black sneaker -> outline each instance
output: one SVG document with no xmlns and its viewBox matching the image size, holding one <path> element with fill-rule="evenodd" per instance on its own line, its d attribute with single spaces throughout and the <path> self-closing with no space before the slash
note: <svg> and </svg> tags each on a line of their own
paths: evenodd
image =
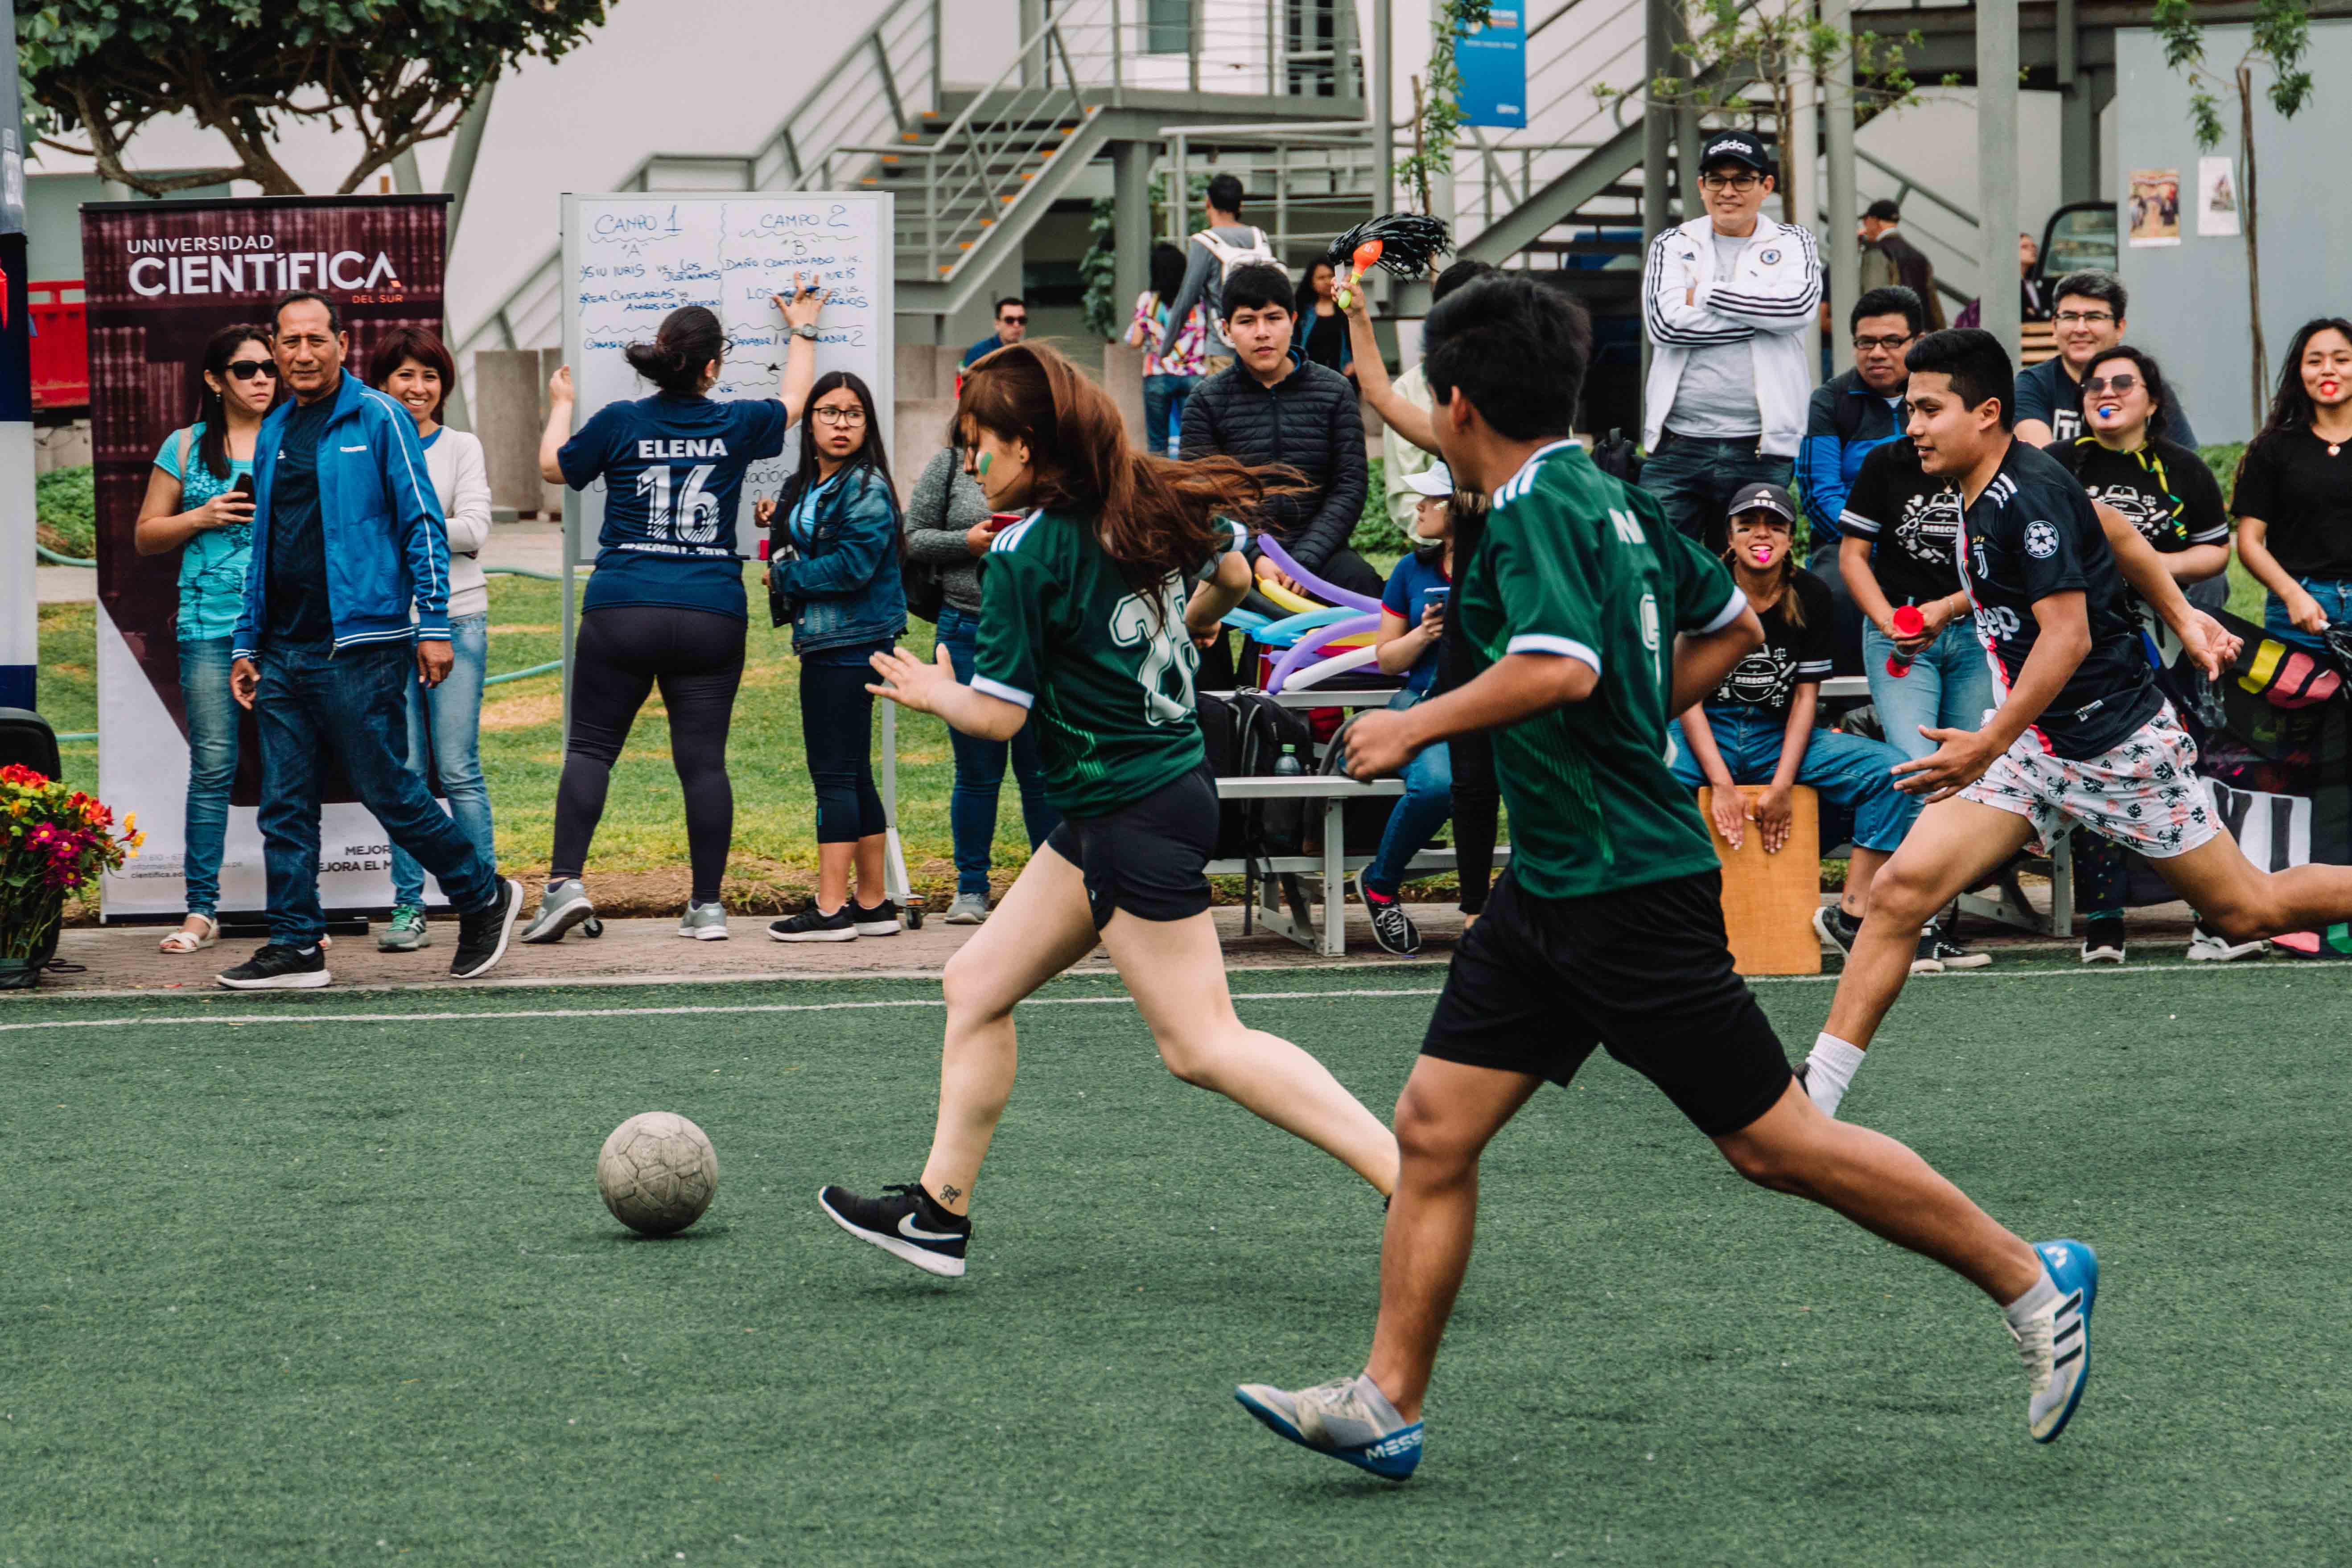
<svg viewBox="0 0 2352 1568">
<path fill-rule="evenodd" d="M 511 879 L 499 879 L 496 901 L 486 909 L 459 915 L 459 932 L 449 972 L 453 978 L 472 978 L 486 973 L 500 961 L 509 944 L 524 900 L 520 883 Z"/>
<path fill-rule="evenodd" d="M 1861 921 L 1845 913 L 1841 905 L 1833 903 L 1819 907 L 1813 917 L 1813 927 L 1820 938 L 1843 956 L 1849 958 L 1861 928 Z"/>
<path fill-rule="evenodd" d="M 973 1229 L 968 1217 L 952 1215 L 936 1203 L 919 1184 L 887 1185 L 882 1198 L 869 1200 L 831 1184 L 820 1189 L 817 1201 L 824 1213 L 845 1230 L 934 1275 L 958 1279 L 965 1273 L 967 1250 Z"/>
<path fill-rule="evenodd" d="M 1990 953 L 1967 948 L 1946 935 L 1939 933 L 1933 940 L 1934 952 L 1945 971 L 1962 971 L 1991 966 L 1993 960 Z"/>
<path fill-rule="evenodd" d="M 2123 964 L 2126 961 L 2126 921 L 2118 916 L 2090 920 L 2084 927 L 2084 933 L 2081 950 L 2081 962 L 2085 964 L 2105 963 Z"/>
<path fill-rule="evenodd" d="M 790 942 L 856 941 L 861 931 L 852 914 L 849 900 L 830 915 L 820 911 L 812 898 L 802 911 L 793 916 L 770 922 L 766 931 L 772 940 Z"/>
<path fill-rule="evenodd" d="M 899 908 L 895 901 L 886 898 L 874 906 L 860 906 L 850 900 L 849 910 L 856 933 L 861 936 L 887 936 L 899 933 L 902 929 L 899 918 Z"/>
<path fill-rule="evenodd" d="M 215 976 L 218 984 L 226 988 L 240 990 L 321 988 L 332 983 L 322 948 L 313 947 L 307 952 L 288 945 L 270 943 L 263 945 L 245 963 Z"/>
<path fill-rule="evenodd" d="M 1405 912 L 1398 896 L 1375 894 L 1365 886 L 1362 872 L 1359 870 L 1354 879 L 1356 891 L 1370 915 L 1376 942 L 1385 951 L 1401 956 L 1415 953 L 1421 945 L 1421 937 L 1416 925 Z"/>
</svg>

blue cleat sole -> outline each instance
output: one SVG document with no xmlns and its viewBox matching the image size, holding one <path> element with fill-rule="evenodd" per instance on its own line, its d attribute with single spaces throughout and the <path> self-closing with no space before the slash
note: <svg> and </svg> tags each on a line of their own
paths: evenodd
<svg viewBox="0 0 2352 1568">
<path fill-rule="evenodd" d="M 1349 1449 L 1330 1447 L 1311 1442 L 1279 1411 L 1250 1396 L 1244 1389 L 1235 1388 L 1235 1399 L 1252 1415 L 1275 1434 L 1312 1452 L 1336 1458 L 1388 1480 L 1401 1482 L 1412 1477 L 1422 1456 L 1423 1426 L 1418 1421 L 1368 1447 Z"/>
<path fill-rule="evenodd" d="M 2084 1357 L 2083 1371 L 2056 1424 L 2048 1434 L 2033 1439 L 2044 1445 L 2054 1441 L 2066 1429 L 2078 1407 L 2090 1378 L 2088 1328 L 2095 1300 L 2098 1279 L 2098 1265 L 2095 1252 L 2085 1244 L 2063 1238 L 2036 1245 L 2061 1294 L 2081 1289 L 2083 1297 L 2081 1314 L 2084 1322 Z M 2063 1263 L 2050 1263 L 2051 1248 L 2064 1248 L 2065 1259 Z"/>
</svg>

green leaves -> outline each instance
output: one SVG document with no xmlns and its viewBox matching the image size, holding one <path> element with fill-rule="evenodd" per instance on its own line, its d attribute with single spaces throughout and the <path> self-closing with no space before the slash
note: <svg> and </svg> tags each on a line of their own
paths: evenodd
<svg viewBox="0 0 2352 1568">
<path fill-rule="evenodd" d="M 339 188 L 349 191 L 406 149 L 450 132 L 476 92 L 526 58 L 560 58 L 604 20 L 610 0 L 53 0 L 17 12 L 17 34 L 27 116 L 37 135 L 52 145 L 96 158 L 102 174 L 151 195 L 231 177 L 249 178 L 275 195 L 299 191 L 270 147 L 291 124 L 321 118 L 359 130 L 365 149 Z M 152 120 L 184 111 L 225 140 L 227 163 L 173 181 L 147 177 L 124 164 L 125 144 Z"/>
</svg>

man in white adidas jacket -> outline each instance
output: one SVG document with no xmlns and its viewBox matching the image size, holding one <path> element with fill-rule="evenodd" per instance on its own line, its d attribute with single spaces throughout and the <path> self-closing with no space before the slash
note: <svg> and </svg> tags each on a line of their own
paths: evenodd
<svg viewBox="0 0 2352 1568">
<path fill-rule="evenodd" d="M 1645 462 L 1640 480 L 1687 536 L 1717 543 L 1731 497 L 1754 483 L 1788 487 L 1803 432 L 1812 378 L 1801 335 L 1817 312 L 1822 280 L 1811 232 L 1760 217 L 1760 207 L 1775 187 L 1773 164 L 1760 140 L 1748 131 L 1714 132 L 1703 148 L 1698 183 L 1706 215 L 1659 234 L 1649 249 L 1643 281 L 1644 319 L 1654 351 L 1644 399 Z"/>
</svg>

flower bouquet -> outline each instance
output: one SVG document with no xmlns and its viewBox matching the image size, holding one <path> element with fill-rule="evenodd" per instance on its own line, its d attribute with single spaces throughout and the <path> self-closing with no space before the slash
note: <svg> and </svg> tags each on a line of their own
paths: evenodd
<svg viewBox="0 0 2352 1568">
<path fill-rule="evenodd" d="M 119 869 L 144 841 L 132 814 L 117 826 L 111 810 L 99 801 L 22 764 L 0 765 L 0 990 L 27 988 L 35 984 L 61 919 L 67 898 L 107 871 Z"/>
</svg>

